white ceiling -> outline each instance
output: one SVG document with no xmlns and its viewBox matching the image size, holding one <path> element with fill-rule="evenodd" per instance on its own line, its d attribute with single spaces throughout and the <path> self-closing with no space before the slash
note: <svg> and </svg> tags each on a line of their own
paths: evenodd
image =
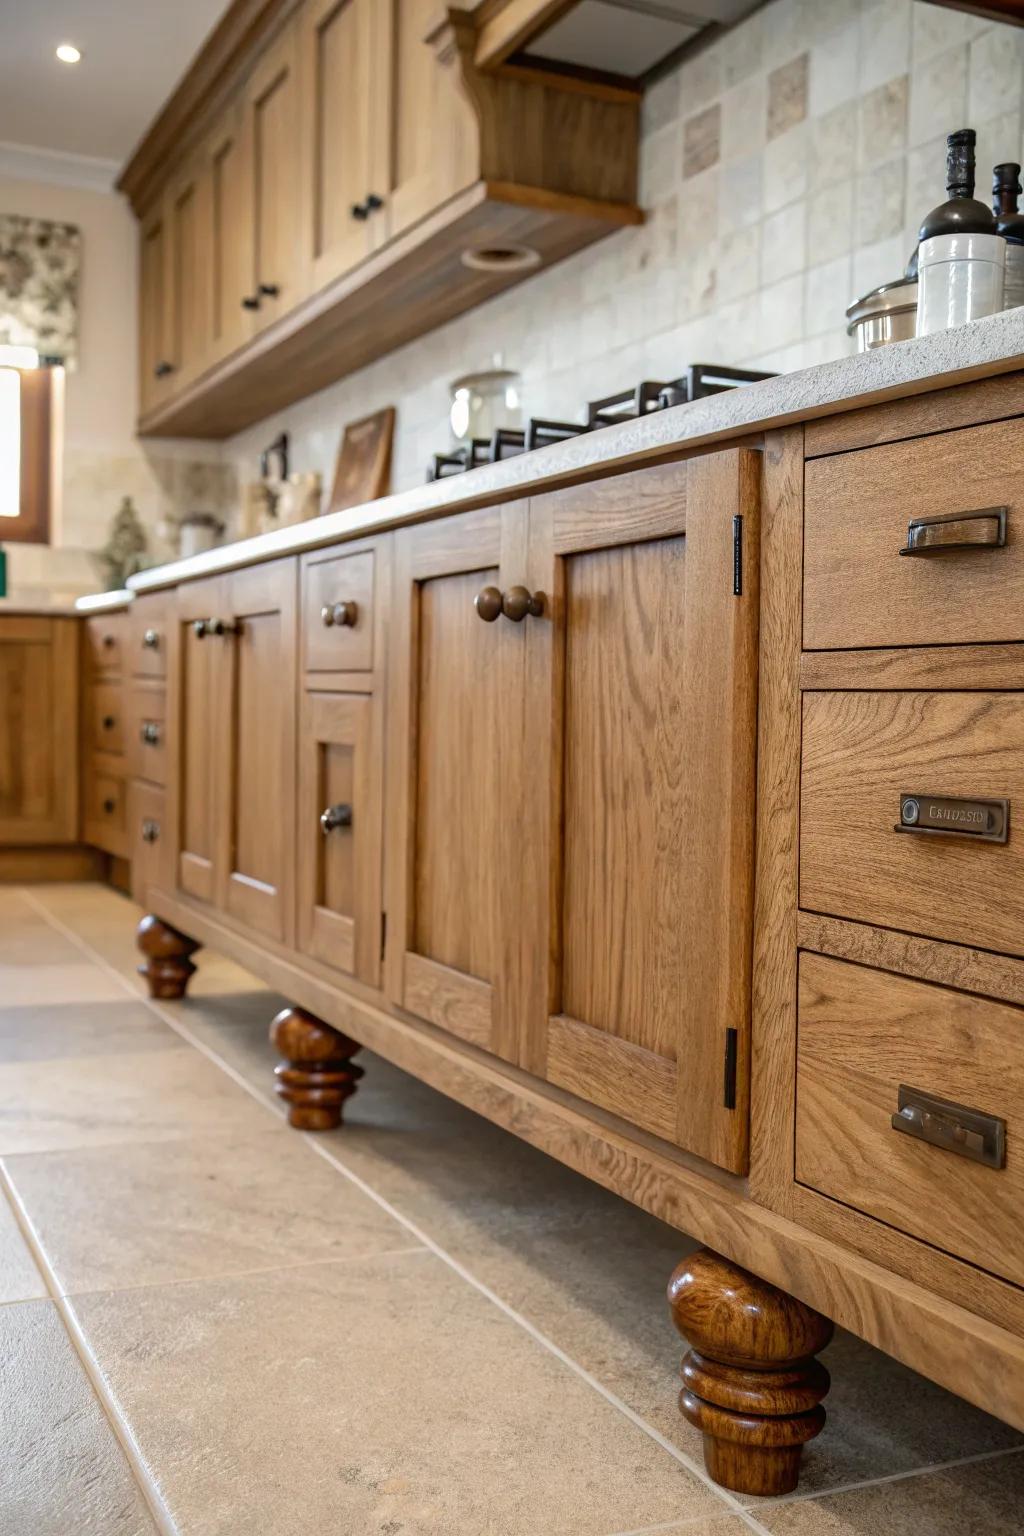
<svg viewBox="0 0 1024 1536">
<path fill-rule="evenodd" d="M 0 0 L 0 141 L 124 163 L 227 6 L 227 0 Z M 74 43 L 84 55 L 78 65 L 66 66 L 55 58 L 55 47 L 65 41 Z"/>
</svg>

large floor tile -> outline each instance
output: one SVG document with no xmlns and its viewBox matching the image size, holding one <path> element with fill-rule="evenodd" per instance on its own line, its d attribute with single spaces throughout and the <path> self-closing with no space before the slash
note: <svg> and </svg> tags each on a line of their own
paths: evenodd
<svg viewBox="0 0 1024 1536">
<path fill-rule="evenodd" d="M 19 968 L 46 965 L 80 964 L 83 957 L 81 952 L 69 938 L 39 918 L 30 914 L 26 921 L 18 917 L 10 920 L 0 915 L 0 969 Z M 0 1007 L 4 1000 L 0 993 Z"/>
<path fill-rule="evenodd" d="M 3 1066 L 3 1092 L 0 1096 L 0 1155 L 139 1141 L 161 1141 L 205 1132 L 226 1135 L 267 1129 L 267 1111 L 202 1055 L 175 1047 L 162 1051 L 14 1063 Z"/>
<path fill-rule="evenodd" d="M 133 1053 L 187 1048 L 179 1036 L 141 1002 L 129 999 L 122 992 L 117 1000 L 74 1004 L 63 1002 L 36 1006 L 0 1007 L 0 1062 L 22 1062 L 51 1060 L 56 1058 Z"/>
<path fill-rule="evenodd" d="M 124 997 L 124 990 L 117 979 L 101 967 L 79 958 L 71 962 L 29 966 L 0 964 L 0 1008 L 49 1004 L 75 1004 L 99 1001 L 121 1001 Z"/>
<path fill-rule="evenodd" d="M 0 1304 L 43 1298 L 49 1293 L 22 1234 L 4 1193 L 0 1190 Z"/>
<path fill-rule="evenodd" d="M 1019 1536 L 1024 1526 L 1024 1454 L 1017 1454 L 949 1468 L 938 1472 L 886 1482 L 840 1494 L 757 1508 L 756 1517 L 775 1536 L 916 1536 Z"/>
<path fill-rule="evenodd" d="M 85 1149 L 6 1158 L 3 1163 L 64 1291 L 98 1290 L 206 1277 L 326 1260 L 342 1260 L 410 1248 L 416 1240 L 367 1196 L 314 1155 L 304 1141 L 266 1116 L 267 1129 L 260 1134 Z"/>
<path fill-rule="evenodd" d="M 233 1536 L 250 1529 L 291 1536 L 322 1530 L 414 1536 L 603 1536 L 722 1510 L 715 1493 L 430 1253 L 347 1264 L 327 1264 L 220 1281 L 83 1296 L 72 1303 L 180 1528 L 190 1536 Z"/>
<path fill-rule="evenodd" d="M 141 1494 L 52 1302 L 30 1302 L 0 1308 L 0 1360 L 4 1429 L 0 1439 L 0 1528 L 6 1536 L 152 1536 L 156 1529 Z"/>
</svg>

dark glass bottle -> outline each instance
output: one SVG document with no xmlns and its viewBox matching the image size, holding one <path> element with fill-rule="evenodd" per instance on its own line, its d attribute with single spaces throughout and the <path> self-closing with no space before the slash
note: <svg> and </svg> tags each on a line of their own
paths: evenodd
<svg viewBox="0 0 1024 1536">
<path fill-rule="evenodd" d="M 974 198 L 976 132 L 972 129 L 961 129 L 947 137 L 947 168 L 946 185 L 948 200 L 935 208 L 927 215 L 920 228 L 918 237 L 920 242 L 936 236 L 963 233 L 998 234 L 995 216 L 985 204 Z"/>
<path fill-rule="evenodd" d="M 993 172 L 993 212 L 996 218 L 998 231 L 1007 240 L 1004 307 L 1008 309 L 1024 305 L 1024 215 L 1018 211 L 1018 198 L 1022 190 L 1020 178 L 1021 165 L 1009 162 L 996 165 Z"/>
</svg>

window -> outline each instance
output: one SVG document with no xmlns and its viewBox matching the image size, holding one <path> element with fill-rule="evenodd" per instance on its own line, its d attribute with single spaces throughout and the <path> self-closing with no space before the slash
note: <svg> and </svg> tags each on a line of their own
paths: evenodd
<svg viewBox="0 0 1024 1536">
<path fill-rule="evenodd" d="M 51 440 L 53 405 L 53 370 L 49 368 L 11 366 L 2 355 L 16 349 L 0 349 L 0 543 L 15 541 L 47 544 L 49 539 L 51 490 Z"/>
</svg>

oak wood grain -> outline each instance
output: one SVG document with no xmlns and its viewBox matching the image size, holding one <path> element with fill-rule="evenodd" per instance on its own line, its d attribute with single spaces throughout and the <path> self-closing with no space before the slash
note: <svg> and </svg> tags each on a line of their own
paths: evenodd
<svg viewBox="0 0 1024 1536">
<path fill-rule="evenodd" d="M 1009 690 L 1024 691 L 1024 644 L 987 644 L 971 646 L 935 646 L 857 650 L 805 652 L 800 661 L 800 687 L 805 690 L 850 689 Z"/>
<path fill-rule="evenodd" d="M 1024 415 L 1024 379 L 1018 372 L 945 388 L 940 386 L 898 402 L 883 402 L 808 421 L 805 430 L 806 451 L 808 458 L 847 451 L 912 437 L 953 430 L 990 421 Z"/>
<path fill-rule="evenodd" d="M 79 732 L 78 625 L 76 620 L 0 616 L 0 845 L 67 845 L 78 841 L 79 773 L 78 750 Z"/>
</svg>

